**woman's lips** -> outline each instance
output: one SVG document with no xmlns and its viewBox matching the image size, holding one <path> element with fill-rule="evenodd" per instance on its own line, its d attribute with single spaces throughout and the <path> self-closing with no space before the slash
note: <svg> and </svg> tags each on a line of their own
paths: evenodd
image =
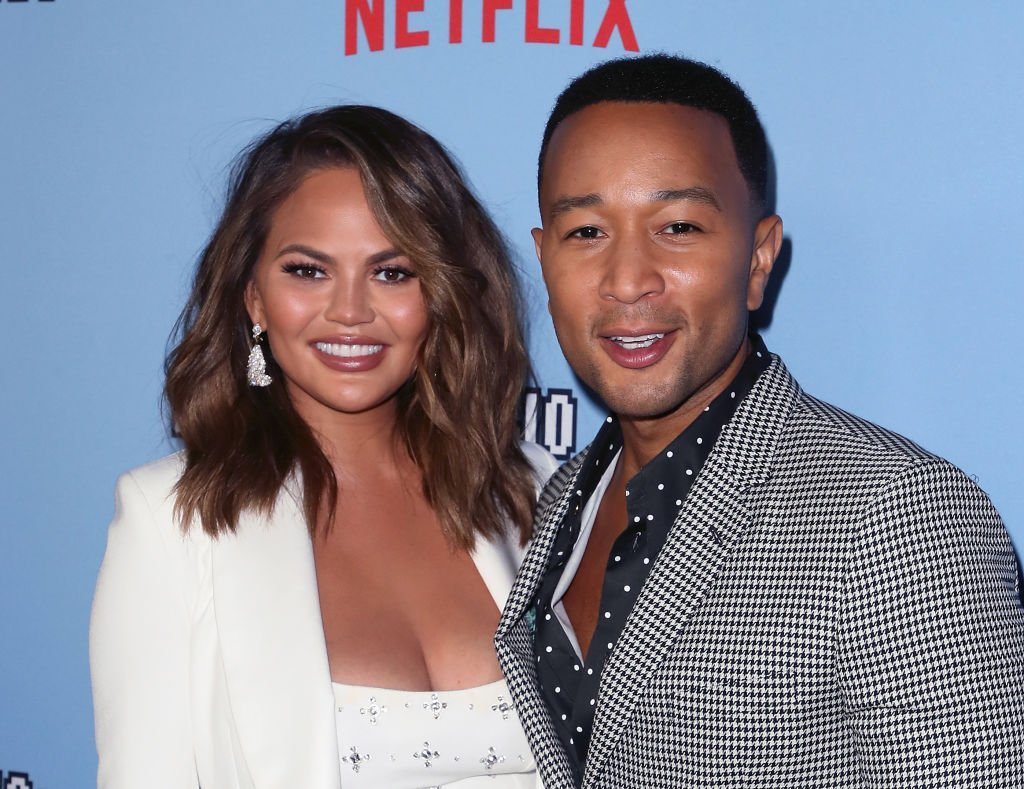
<svg viewBox="0 0 1024 789">
<path fill-rule="evenodd" d="M 339 343 L 317 342 L 314 346 L 324 353 L 338 357 L 354 357 L 371 355 L 379 352 L 385 347 L 381 344 L 349 343 Z"/>
<path fill-rule="evenodd" d="M 387 345 L 363 341 L 357 342 L 328 342 L 322 341 L 311 343 L 314 351 L 323 363 L 332 369 L 347 372 L 360 372 L 370 370 L 378 366 L 383 359 Z"/>
<path fill-rule="evenodd" d="M 620 366 L 629 369 L 641 369 L 654 365 L 664 357 L 674 342 L 676 335 L 674 330 L 664 332 L 624 333 L 611 334 L 600 338 L 601 345 L 612 360 Z"/>
</svg>

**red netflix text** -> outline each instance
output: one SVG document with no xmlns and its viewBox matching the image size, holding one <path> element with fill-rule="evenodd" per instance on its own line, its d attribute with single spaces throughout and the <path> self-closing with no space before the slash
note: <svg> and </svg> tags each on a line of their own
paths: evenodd
<svg viewBox="0 0 1024 789">
<path fill-rule="evenodd" d="M 512 12 L 522 17 L 524 41 L 528 43 L 558 44 L 565 40 L 571 45 L 584 46 L 584 22 L 600 5 L 601 21 L 591 45 L 603 48 L 608 46 L 614 34 L 618 34 L 625 50 L 637 52 L 639 48 L 625 0 L 569 0 L 568 30 L 541 25 L 541 6 L 545 1 L 564 5 L 566 0 L 449 0 L 428 0 L 440 6 L 447 5 L 447 44 L 462 44 L 465 13 L 481 13 L 481 41 L 492 44 L 496 39 L 497 18 L 500 13 Z M 432 41 L 432 31 L 420 28 L 415 15 L 425 11 L 427 0 L 344 0 L 344 55 L 357 55 L 361 30 L 371 52 L 384 49 L 386 14 L 392 14 L 394 19 L 394 48 L 429 46 Z"/>
</svg>

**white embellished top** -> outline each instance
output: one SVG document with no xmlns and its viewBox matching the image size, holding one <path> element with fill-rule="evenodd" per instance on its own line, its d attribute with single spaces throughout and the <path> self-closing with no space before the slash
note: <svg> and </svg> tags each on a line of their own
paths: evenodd
<svg viewBox="0 0 1024 789">
<path fill-rule="evenodd" d="M 453 691 L 405 691 L 334 683 L 338 744 L 341 761 L 343 787 L 372 787 L 376 789 L 420 789 L 424 787 L 452 786 L 461 789 L 517 789 L 536 786 L 536 767 L 504 679 L 486 685 Z"/>
</svg>

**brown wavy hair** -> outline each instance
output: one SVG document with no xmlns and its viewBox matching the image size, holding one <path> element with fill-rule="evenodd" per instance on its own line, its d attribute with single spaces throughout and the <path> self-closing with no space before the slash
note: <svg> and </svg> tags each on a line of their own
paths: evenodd
<svg viewBox="0 0 1024 789">
<path fill-rule="evenodd" d="M 489 537 L 505 533 L 509 523 L 526 542 L 535 496 L 531 469 L 520 448 L 516 412 L 529 367 L 520 325 L 520 298 L 511 257 L 502 236 L 466 184 L 452 158 L 434 138 L 411 123 L 381 108 L 353 105 L 327 108 L 284 122 L 244 150 L 232 169 L 225 209 L 198 263 L 191 293 L 175 328 L 176 344 L 167 356 L 165 394 L 172 430 L 184 443 L 185 468 L 176 488 L 176 511 L 184 530 L 197 521 L 211 536 L 235 530 L 242 511 L 270 513 L 283 487 L 293 479 L 301 482 L 301 500 L 311 535 L 328 523 L 345 497 L 315 434 L 293 408 L 267 344 L 263 344 L 273 384 L 252 389 L 245 378 L 251 326 L 243 297 L 267 235 L 273 212 L 312 172 L 325 168 L 354 167 L 359 171 L 370 208 L 388 239 L 415 264 L 428 312 L 428 330 L 413 378 L 398 394 L 398 435 L 422 474 L 424 492 L 452 546 L 471 548 L 477 534 Z"/>
</svg>

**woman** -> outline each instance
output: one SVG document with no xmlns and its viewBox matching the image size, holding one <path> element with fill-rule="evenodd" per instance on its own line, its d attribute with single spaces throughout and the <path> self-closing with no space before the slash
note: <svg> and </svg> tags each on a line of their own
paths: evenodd
<svg viewBox="0 0 1024 789">
<path fill-rule="evenodd" d="M 224 213 L 203 255 L 167 366 L 166 402 L 185 451 L 123 475 L 95 598 L 90 638 L 100 787 L 278 787 L 533 786 L 535 768 L 492 649 L 492 636 L 528 532 L 535 490 L 555 466 L 543 449 L 519 444 L 514 414 L 528 365 L 518 325 L 515 281 L 502 239 L 440 145 L 417 127 L 380 108 L 350 106 L 327 109 L 281 125 L 247 150 L 236 167 Z"/>
</svg>

